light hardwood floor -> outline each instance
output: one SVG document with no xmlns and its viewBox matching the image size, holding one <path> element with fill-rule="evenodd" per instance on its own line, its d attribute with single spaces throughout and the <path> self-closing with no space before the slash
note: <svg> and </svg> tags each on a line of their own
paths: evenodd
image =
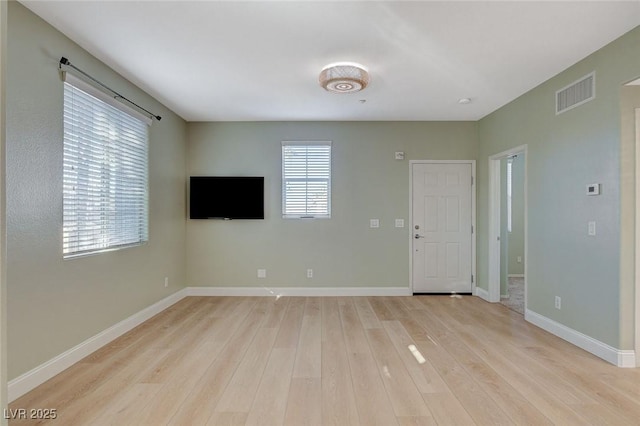
<svg viewBox="0 0 640 426">
<path fill-rule="evenodd" d="M 78 425 L 382 425 L 567 425 L 640 425 L 640 369 L 619 369 L 525 322 L 522 316 L 499 304 L 490 304 L 474 297 L 421 296 L 417 297 L 330 297 L 314 298 L 190 297 L 186 298 L 12 403 L 10 409 L 56 408 L 58 419 L 41 421 L 45 424 Z M 33 424 L 37 422 L 12 420 L 11 425 Z"/>
</svg>

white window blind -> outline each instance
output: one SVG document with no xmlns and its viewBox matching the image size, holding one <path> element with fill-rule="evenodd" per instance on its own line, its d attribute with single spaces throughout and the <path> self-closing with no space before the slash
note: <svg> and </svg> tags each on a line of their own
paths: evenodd
<svg viewBox="0 0 640 426">
<path fill-rule="evenodd" d="M 282 142 L 282 194 L 283 218 L 329 218 L 331 214 L 331 142 L 326 140 L 321 142 Z"/>
<path fill-rule="evenodd" d="M 64 86 L 63 217 L 63 256 L 66 258 L 140 244 L 148 240 L 148 127 L 145 122 L 87 93 L 66 81 Z"/>
</svg>

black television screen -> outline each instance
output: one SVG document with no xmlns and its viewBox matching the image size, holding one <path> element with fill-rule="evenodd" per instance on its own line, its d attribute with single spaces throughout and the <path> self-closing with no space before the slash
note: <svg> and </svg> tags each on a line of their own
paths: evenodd
<svg viewBox="0 0 640 426">
<path fill-rule="evenodd" d="M 264 177 L 258 177 L 193 176 L 190 179 L 190 219 L 264 219 Z"/>
</svg>

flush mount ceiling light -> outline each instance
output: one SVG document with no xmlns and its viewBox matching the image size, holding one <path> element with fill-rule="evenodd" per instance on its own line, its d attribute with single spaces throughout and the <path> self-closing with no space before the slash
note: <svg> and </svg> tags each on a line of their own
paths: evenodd
<svg viewBox="0 0 640 426">
<path fill-rule="evenodd" d="M 369 75 L 367 71 L 362 65 L 355 63 L 344 62 L 331 64 L 323 68 L 319 76 L 319 83 L 325 90 L 336 93 L 350 93 L 360 91 L 367 87 L 369 80 Z"/>
</svg>

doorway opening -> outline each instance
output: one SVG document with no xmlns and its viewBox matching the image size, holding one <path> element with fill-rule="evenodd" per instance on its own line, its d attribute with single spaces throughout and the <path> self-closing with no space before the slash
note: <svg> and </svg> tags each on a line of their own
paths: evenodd
<svg viewBox="0 0 640 426">
<path fill-rule="evenodd" d="M 488 301 L 493 302 L 501 302 L 513 310 L 523 315 L 526 311 L 527 278 L 526 280 L 527 257 L 527 146 L 523 145 L 494 155 L 489 158 L 489 272 Z"/>
</svg>

